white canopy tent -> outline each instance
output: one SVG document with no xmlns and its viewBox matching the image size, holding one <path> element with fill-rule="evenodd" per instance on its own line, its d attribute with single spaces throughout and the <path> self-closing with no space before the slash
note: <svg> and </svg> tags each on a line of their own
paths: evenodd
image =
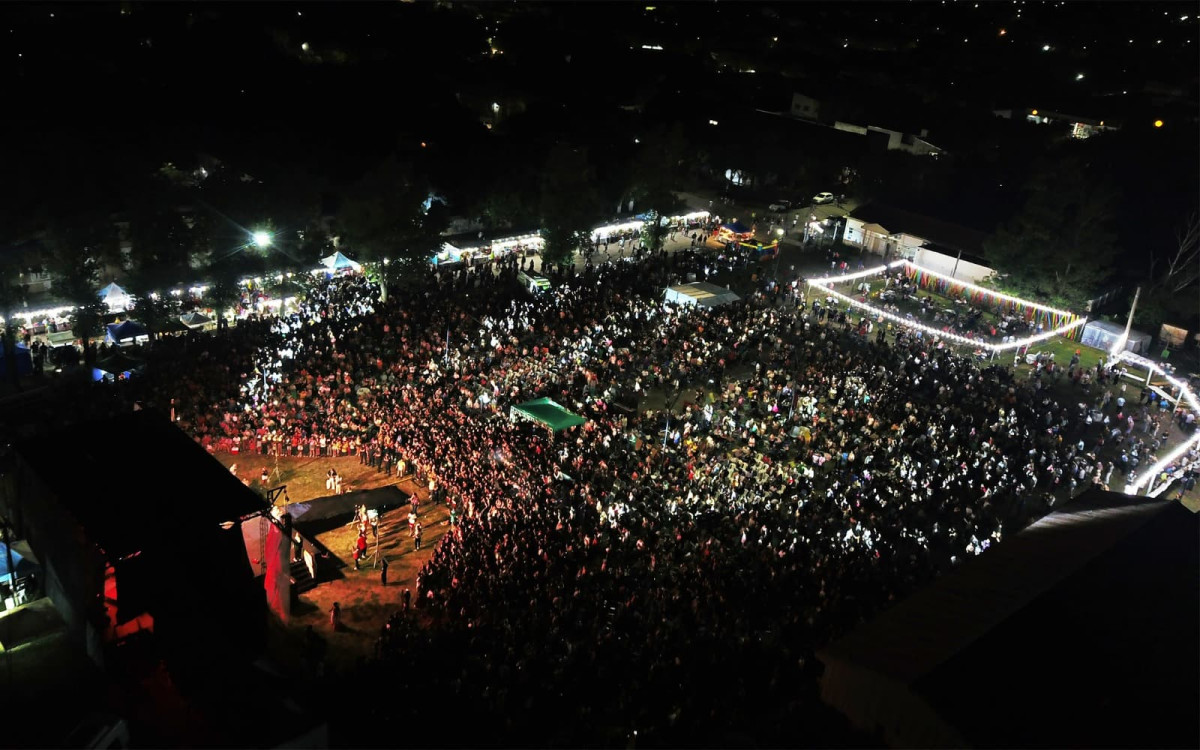
<svg viewBox="0 0 1200 750">
<path fill-rule="evenodd" d="M 359 263 L 349 258 L 339 251 L 322 259 L 321 264 L 327 271 L 339 271 L 348 269 L 356 271 L 361 271 L 363 267 Z"/>
<path fill-rule="evenodd" d="M 668 287 L 665 291 L 665 301 L 681 305 L 697 305 L 705 307 L 716 307 L 738 301 L 740 297 L 729 289 L 705 282 L 696 282 Z"/>
<path fill-rule="evenodd" d="M 98 295 L 101 301 L 107 305 L 110 311 L 125 311 L 129 308 L 133 301 L 130 295 L 114 282 L 98 291 Z"/>
</svg>

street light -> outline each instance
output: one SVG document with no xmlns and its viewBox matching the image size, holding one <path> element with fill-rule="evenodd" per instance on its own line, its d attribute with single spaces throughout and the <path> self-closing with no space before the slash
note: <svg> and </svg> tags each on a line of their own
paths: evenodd
<svg viewBox="0 0 1200 750">
<path fill-rule="evenodd" d="M 263 249 L 271 245 L 273 239 L 271 233 L 262 230 L 253 232 L 252 239 L 256 247 Z"/>
</svg>

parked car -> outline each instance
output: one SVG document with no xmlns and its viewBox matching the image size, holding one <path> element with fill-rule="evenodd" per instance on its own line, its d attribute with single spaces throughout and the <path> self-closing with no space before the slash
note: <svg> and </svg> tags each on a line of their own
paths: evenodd
<svg viewBox="0 0 1200 750">
<path fill-rule="evenodd" d="M 789 201 L 780 199 L 774 202 L 767 207 L 772 211 L 778 213 L 782 213 L 787 211 L 791 208 L 791 204 Z"/>
<path fill-rule="evenodd" d="M 812 198 L 814 204 L 819 205 L 833 203 L 835 200 L 835 196 L 829 192 L 820 192 Z"/>
</svg>

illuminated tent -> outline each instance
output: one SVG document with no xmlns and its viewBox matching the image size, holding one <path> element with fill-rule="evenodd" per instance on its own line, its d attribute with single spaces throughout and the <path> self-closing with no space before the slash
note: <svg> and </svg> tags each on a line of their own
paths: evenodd
<svg viewBox="0 0 1200 750">
<path fill-rule="evenodd" d="M 120 323 L 109 324 L 107 327 L 107 339 L 113 342 L 119 342 L 149 335 L 145 327 L 136 321 L 127 320 Z"/>
<path fill-rule="evenodd" d="M 729 289 L 705 282 L 695 282 L 669 287 L 665 290 L 665 301 L 680 305 L 698 305 L 704 307 L 716 307 L 738 301 L 740 297 Z"/>
<path fill-rule="evenodd" d="M 1087 323 L 1080 340 L 1083 345 L 1109 351 L 1114 347 L 1124 334 L 1125 326 L 1100 320 L 1094 320 Z M 1143 353 L 1149 350 L 1151 341 L 1151 335 L 1132 329 L 1123 349 L 1135 353 Z"/>
<path fill-rule="evenodd" d="M 321 265 L 330 271 L 352 270 L 357 271 L 361 271 L 361 266 L 362 265 L 342 254 L 339 250 L 333 254 L 321 260 Z"/>
<path fill-rule="evenodd" d="M 132 300 L 129 294 L 114 282 L 101 289 L 98 293 L 99 298 L 108 306 L 110 310 L 126 310 L 131 305 Z"/>
<path fill-rule="evenodd" d="M 559 404 L 548 398 L 540 398 L 523 404 L 515 405 L 510 408 L 510 420 L 524 419 L 537 422 L 549 428 L 552 432 L 556 432 L 587 423 L 586 419 L 569 411 Z"/>
</svg>

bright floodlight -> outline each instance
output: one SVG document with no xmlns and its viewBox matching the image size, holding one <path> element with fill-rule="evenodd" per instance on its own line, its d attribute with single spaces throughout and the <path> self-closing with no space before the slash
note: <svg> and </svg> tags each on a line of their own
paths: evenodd
<svg viewBox="0 0 1200 750">
<path fill-rule="evenodd" d="M 253 233 L 253 241 L 256 246 L 260 248 L 268 247 L 272 241 L 272 237 L 270 233 L 263 231 L 257 231 Z"/>
</svg>

